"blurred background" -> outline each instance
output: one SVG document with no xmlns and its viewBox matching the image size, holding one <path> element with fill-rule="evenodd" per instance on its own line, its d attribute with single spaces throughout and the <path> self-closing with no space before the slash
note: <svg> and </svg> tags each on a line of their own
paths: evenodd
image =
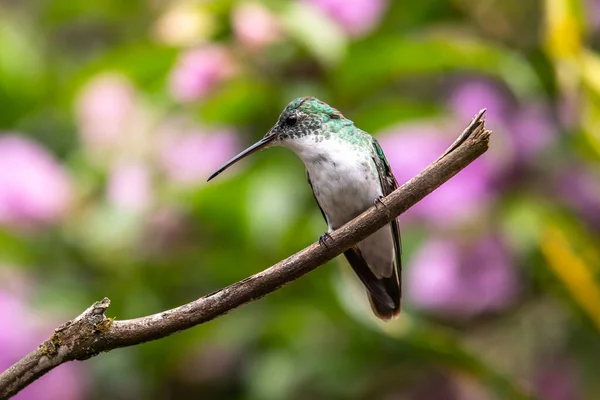
<svg viewBox="0 0 600 400">
<path fill-rule="evenodd" d="M 372 316 L 363 290 L 347 265 L 338 259 L 269 296 L 217 320 L 165 339 L 61 366 L 20 393 L 17 399 L 389 399 L 600 399 L 600 87 L 600 1 L 594 0 L 468 0 L 395 2 L 383 0 L 200 1 L 106 0 L 101 2 L 0 0 L 0 371 L 7 368 L 52 334 L 54 328 L 105 296 L 113 300 L 107 316 L 124 320 L 181 305 L 259 271 L 314 242 L 327 229 L 305 179 L 303 164 L 289 151 L 278 147 L 256 155 L 207 184 L 206 177 L 224 161 L 264 135 L 293 97 L 313 95 L 331 104 L 379 140 L 401 184 L 438 157 L 481 108 L 487 107 L 487 126 L 494 131 L 490 151 L 400 218 L 403 237 L 405 310 L 398 320 L 383 325 Z"/>
</svg>

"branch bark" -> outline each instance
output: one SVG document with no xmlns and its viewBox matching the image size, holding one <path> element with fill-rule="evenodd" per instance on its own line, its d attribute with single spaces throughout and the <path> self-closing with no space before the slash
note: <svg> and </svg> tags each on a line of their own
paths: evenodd
<svg viewBox="0 0 600 400">
<path fill-rule="evenodd" d="M 484 129 L 483 109 L 445 153 L 417 176 L 406 183 L 382 200 L 383 206 L 374 206 L 331 234 L 327 247 L 315 243 L 267 269 L 234 284 L 179 307 L 152 315 L 129 320 L 114 320 L 106 317 L 104 313 L 111 301 L 107 298 L 94 304 L 79 316 L 57 328 L 51 337 L 0 375 L 0 399 L 9 398 L 55 367 L 72 360 L 85 360 L 106 351 L 159 339 L 209 321 L 225 314 L 238 307 L 258 299 L 297 279 L 337 256 L 348 248 L 372 234 L 422 199 L 476 159 L 488 149 L 491 132 Z"/>
</svg>

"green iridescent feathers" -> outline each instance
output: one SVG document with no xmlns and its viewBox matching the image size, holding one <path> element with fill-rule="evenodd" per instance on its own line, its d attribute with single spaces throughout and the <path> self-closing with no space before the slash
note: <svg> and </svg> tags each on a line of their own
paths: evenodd
<svg viewBox="0 0 600 400">
<path fill-rule="evenodd" d="M 332 118 L 337 119 L 343 118 L 343 115 L 336 109 L 321 101 L 316 98 L 312 97 L 303 97 L 294 99 L 287 107 L 286 111 L 290 111 L 296 110 L 304 113 L 310 115 L 316 115 L 321 116 L 328 119 Z"/>
<path fill-rule="evenodd" d="M 391 168 L 384 154 L 382 149 L 377 141 L 373 137 L 372 139 L 372 143 L 375 153 L 377 156 L 381 161 L 385 167 L 385 172 L 392 176 L 391 172 Z"/>
<path fill-rule="evenodd" d="M 359 146 L 371 146 L 372 137 L 367 133 L 355 127 L 353 121 L 344 117 L 340 111 L 332 107 L 326 103 L 314 97 L 303 97 L 294 99 L 286 108 L 285 112 L 289 113 L 294 112 L 299 112 L 309 116 L 320 123 L 320 133 L 325 139 L 329 139 L 331 134 L 335 134 L 337 138 Z"/>
</svg>

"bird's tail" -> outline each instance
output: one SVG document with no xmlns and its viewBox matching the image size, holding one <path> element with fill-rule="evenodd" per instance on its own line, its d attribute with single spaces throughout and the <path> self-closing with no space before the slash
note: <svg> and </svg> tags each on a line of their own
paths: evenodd
<svg viewBox="0 0 600 400">
<path fill-rule="evenodd" d="M 398 273 L 398 268 L 394 268 L 392 276 L 381 278 L 377 278 L 373 273 L 357 248 L 349 248 L 344 254 L 349 263 L 367 289 L 367 293 L 371 307 L 375 315 L 382 320 L 389 321 L 399 316 L 401 309 L 401 285 Z"/>
<path fill-rule="evenodd" d="M 401 302 L 398 297 L 398 302 L 394 302 L 391 306 L 389 302 L 382 302 L 375 297 L 367 289 L 367 294 L 373 313 L 380 319 L 387 321 L 394 319 L 400 315 L 401 309 Z"/>
</svg>

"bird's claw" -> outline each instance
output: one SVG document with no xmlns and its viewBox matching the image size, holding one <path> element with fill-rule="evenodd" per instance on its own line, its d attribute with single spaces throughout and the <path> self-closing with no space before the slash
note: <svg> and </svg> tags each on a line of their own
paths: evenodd
<svg viewBox="0 0 600 400">
<path fill-rule="evenodd" d="M 387 207 L 384 202 L 383 204 L 382 198 L 383 200 L 384 196 L 378 196 L 374 201 L 374 205 L 377 209 L 378 205 L 380 205 L 387 209 Z"/>
<path fill-rule="evenodd" d="M 324 234 L 320 236 L 318 241 L 320 245 L 325 247 L 328 248 L 330 247 L 327 244 L 327 240 L 333 240 L 333 239 L 330 234 L 331 233 L 325 232 Z"/>
</svg>

